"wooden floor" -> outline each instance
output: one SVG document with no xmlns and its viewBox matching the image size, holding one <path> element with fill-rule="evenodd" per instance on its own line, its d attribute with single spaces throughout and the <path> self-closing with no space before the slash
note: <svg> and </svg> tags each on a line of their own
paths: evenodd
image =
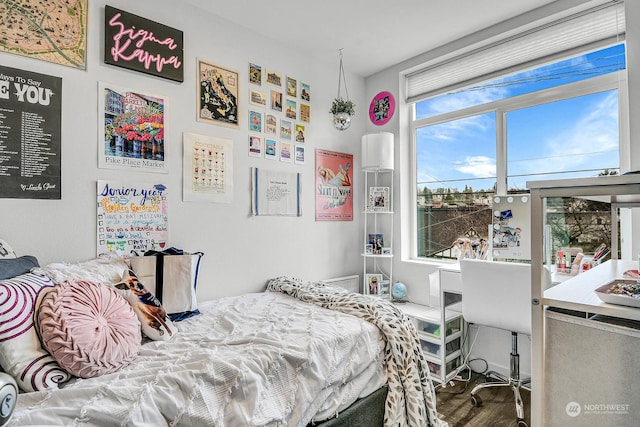
<svg viewBox="0 0 640 427">
<path fill-rule="evenodd" d="M 481 407 L 474 407 L 470 398 L 470 392 L 477 383 L 484 382 L 484 376 L 474 373 L 470 382 L 454 381 L 455 385 L 444 388 L 437 388 L 436 394 L 437 398 L 436 406 L 441 419 L 448 422 L 450 427 L 518 427 L 513 393 L 509 387 L 496 387 L 481 390 L 478 394 L 483 402 Z M 530 392 L 523 389 L 521 393 L 524 404 L 525 414 L 525 422 L 530 426 Z"/>
</svg>

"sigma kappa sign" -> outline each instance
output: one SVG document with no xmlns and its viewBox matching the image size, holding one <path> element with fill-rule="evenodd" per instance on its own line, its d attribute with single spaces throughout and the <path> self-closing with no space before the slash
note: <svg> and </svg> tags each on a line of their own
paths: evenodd
<svg viewBox="0 0 640 427">
<path fill-rule="evenodd" d="M 153 75 L 180 82 L 184 82 L 183 61 L 183 32 L 136 15 L 105 5 L 105 63 Z"/>
</svg>

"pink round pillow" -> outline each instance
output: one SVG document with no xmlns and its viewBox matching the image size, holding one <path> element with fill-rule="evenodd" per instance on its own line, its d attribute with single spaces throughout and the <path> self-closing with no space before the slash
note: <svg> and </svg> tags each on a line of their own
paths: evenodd
<svg viewBox="0 0 640 427">
<path fill-rule="evenodd" d="M 138 355 L 141 344 L 141 334 L 139 320 L 128 302 L 113 289 L 104 285 L 82 281 L 67 281 L 57 286 L 44 296 L 38 312 L 38 321 L 41 339 L 44 346 L 58 362 L 60 366 L 74 376 L 85 378 L 94 377 L 113 372 L 130 363 Z"/>
</svg>

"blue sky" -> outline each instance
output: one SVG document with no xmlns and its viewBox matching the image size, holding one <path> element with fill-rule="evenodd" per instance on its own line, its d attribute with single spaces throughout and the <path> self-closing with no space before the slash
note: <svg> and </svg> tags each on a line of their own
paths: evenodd
<svg viewBox="0 0 640 427">
<path fill-rule="evenodd" d="M 592 176 L 598 172 L 582 172 L 577 175 L 530 175 L 546 172 L 611 168 L 618 168 L 618 114 L 617 91 L 609 91 L 510 112 L 507 117 L 508 163 L 509 175 L 528 174 L 524 177 L 515 177 L 509 183 L 509 187 L 526 188 L 526 181 L 561 177 Z M 445 187 L 464 189 L 465 184 L 477 189 L 492 188 L 495 179 L 478 179 L 495 176 L 495 114 L 487 114 L 423 128 L 418 131 L 418 188 L 423 188 L 425 180 L 430 188 Z M 624 67 L 624 45 L 619 45 L 607 49 L 494 81 L 482 87 L 466 89 L 455 94 L 436 97 L 416 104 L 416 116 L 420 118 L 535 91 L 611 72 Z M 472 180 L 463 182 L 446 182 L 457 179 Z M 445 181 L 439 185 L 433 181 Z"/>
</svg>

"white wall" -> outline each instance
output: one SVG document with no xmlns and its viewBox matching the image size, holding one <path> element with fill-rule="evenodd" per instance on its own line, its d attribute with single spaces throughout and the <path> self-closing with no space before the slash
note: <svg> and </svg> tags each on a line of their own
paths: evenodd
<svg viewBox="0 0 640 427">
<path fill-rule="evenodd" d="M 185 44 L 184 80 L 182 84 L 103 64 L 104 1 L 90 0 L 87 71 L 84 71 L 0 52 L 1 65 L 61 77 L 63 82 L 62 105 L 62 201 L 0 199 L 0 237 L 8 241 L 20 255 L 36 255 L 42 265 L 56 261 L 75 262 L 93 258 L 96 254 L 96 181 L 102 179 L 141 181 L 155 181 L 157 174 L 101 169 L 97 167 L 98 81 L 168 96 L 166 157 L 170 173 L 162 177 L 169 185 L 169 244 L 190 251 L 204 251 L 204 255 L 198 292 L 200 300 L 261 290 L 269 278 L 284 274 L 309 279 L 319 279 L 357 273 L 361 270 L 361 221 L 358 208 L 354 208 L 354 222 L 314 222 L 314 148 L 321 148 L 354 154 L 354 206 L 361 206 L 359 163 L 360 139 L 364 129 L 364 115 L 346 131 L 340 132 L 333 128 L 328 110 L 336 93 L 339 45 L 335 47 L 335 61 L 320 63 L 306 52 L 279 45 L 245 28 L 241 28 L 187 5 L 168 0 L 110 0 L 107 4 L 183 31 Z M 307 126 L 306 165 L 298 165 L 247 157 L 248 66 L 250 61 L 310 83 L 312 92 L 311 121 Z M 194 203 L 182 202 L 182 131 L 233 139 L 234 143 L 234 191 L 232 204 Z M 240 72 L 240 130 L 196 122 L 196 57 Z M 250 217 L 250 168 L 254 166 L 302 174 L 302 217 Z M 348 74 L 350 94 L 357 105 L 363 105 L 364 79 Z"/>
<path fill-rule="evenodd" d="M 411 143 L 408 128 L 410 109 L 403 101 L 403 80 L 400 76 L 424 63 L 529 23 L 545 16 L 586 3 L 597 3 L 597 0 L 559 0 L 531 12 L 420 55 L 396 65 L 367 78 L 365 94 L 368 101 L 382 90 L 393 92 L 399 109 L 391 121 L 379 128 L 369 123 L 366 132 L 385 131 L 394 133 L 396 141 L 396 157 L 394 210 L 397 219 L 392 247 L 397 248 L 393 267 L 394 279 L 404 282 L 408 288 L 408 298 L 413 301 L 431 302 L 437 304 L 434 288 L 429 286 L 429 274 L 437 270 L 440 263 L 434 262 L 421 262 L 410 259 L 409 233 L 411 232 L 411 210 L 416 204 L 411 200 L 410 159 L 410 147 Z M 627 60 L 629 87 L 629 104 L 630 117 L 637 117 L 640 113 L 640 50 L 634 47 L 640 44 L 640 30 L 633 23 L 640 19 L 640 3 L 632 0 L 625 1 L 627 29 Z M 507 373 L 509 369 L 510 333 L 485 327 L 480 327 L 478 338 L 472 356 L 488 359 L 491 368 Z M 638 121 L 631 120 L 630 138 L 632 142 L 631 147 L 630 160 L 632 170 L 638 170 L 640 163 L 640 145 L 634 142 L 640 130 Z M 523 337 L 519 341 L 519 348 L 521 356 L 521 370 L 526 376 L 530 371 L 530 340 Z M 475 327 L 471 329 L 473 335 L 477 329 Z M 474 363 L 473 368 L 482 368 Z M 640 241 L 635 237 L 634 242 Z"/>
</svg>

